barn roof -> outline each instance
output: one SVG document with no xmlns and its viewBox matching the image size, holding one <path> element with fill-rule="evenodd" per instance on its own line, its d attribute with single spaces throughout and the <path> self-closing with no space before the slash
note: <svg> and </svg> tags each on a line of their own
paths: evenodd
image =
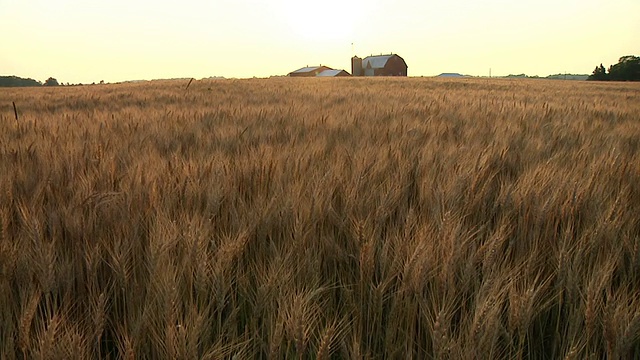
<svg viewBox="0 0 640 360">
<path fill-rule="evenodd" d="M 325 70 L 317 74 L 318 77 L 333 77 L 338 75 L 343 72 L 347 73 L 343 70 L 335 69 L 328 69 L 330 70 Z"/>
<path fill-rule="evenodd" d="M 294 73 L 306 73 L 318 70 L 319 69 L 324 66 L 313 66 L 311 67 L 304 67 L 295 71 L 291 72 Z"/>
<path fill-rule="evenodd" d="M 365 68 L 374 68 L 372 69 L 380 68 L 384 68 L 386 64 L 389 59 L 396 55 L 390 54 L 392 55 L 387 55 L 369 56 L 363 59 L 362 63 L 362 67 Z"/>
</svg>

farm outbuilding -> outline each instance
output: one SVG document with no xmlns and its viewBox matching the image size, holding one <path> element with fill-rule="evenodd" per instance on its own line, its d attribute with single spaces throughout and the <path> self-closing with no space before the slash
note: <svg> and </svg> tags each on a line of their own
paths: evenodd
<svg viewBox="0 0 640 360">
<path fill-rule="evenodd" d="M 369 56 L 362 59 L 356 56 L 352 57 L 352 76 L 407 76 L 408 67 L 404 59 L 396 54 L 390 54 L 388 55 Z"/>
<path fill-rule="evenodd" d="M 321 66 L 304 67 L 292 72 L 288 74 L 291 77 L 314 77 L 326 70 L 332 70 L 332 69 L 326 66 L 319 65 Z"/>
<path fill-rule="evenodd" d="M 344 70 L 333 69 L 322 65 L 318 66 L 304 67 L 287 74 L 291 77 L 325 77 L 348 76 L 407 76 L 408 72 L 408 66 L 403 58 L 396 54 L 390 54 L 386 55 L 374 55 L 366 57 L 363 59 L 355 56 L 351 59 L 352 63 L 352 70 L 351 74 Z"/>
<path fill-rule="evenodd" d="M 319 77 L 336 77 L 351 76 L 349 73 L 344 70 L 336 69 L 329 69 L 331 70 L 326 70 L 322 72 L 317 75 Z"/>
</svg>

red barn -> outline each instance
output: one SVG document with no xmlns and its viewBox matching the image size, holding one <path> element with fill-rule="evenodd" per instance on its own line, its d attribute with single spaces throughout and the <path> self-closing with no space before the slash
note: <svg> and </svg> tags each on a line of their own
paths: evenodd
<svg viewBox="0 0 640 360">
<path fill-rule="evenodd" d="M 388 55 L 371 56 L 361 59 L 356 56 L 352 58 L 352 76 L 407 76 L 408 67 L 403 58 L 395 54 L 390 54 Z"/>
</svg>

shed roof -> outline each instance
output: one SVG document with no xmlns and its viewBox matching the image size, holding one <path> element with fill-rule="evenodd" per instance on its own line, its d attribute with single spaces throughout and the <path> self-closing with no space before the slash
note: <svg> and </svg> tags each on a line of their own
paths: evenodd
<svg viewBox="0 0 640 360">
<path fill-rule="evenodd" d="M 437 76 L 439 77 L 463 77 L 465 76 L 459 73 L 442 73 Z"/>
<path fill-rule="evenodd" d="M 333 77 L 339 75 L 340 73 L 345 72 L 347 75 L 346 71 L 338 69 L 328 69 L 330 70 L 325 70 L 317 74 L 318 77 Z"/>
<path fill-rule="evenodd" d="M 294 71 L 291 73 L 306 73 L 315 71 L 323 67 L 324 66 L 314 66 L 310 67 L 304 67 Z"/>
</svg>

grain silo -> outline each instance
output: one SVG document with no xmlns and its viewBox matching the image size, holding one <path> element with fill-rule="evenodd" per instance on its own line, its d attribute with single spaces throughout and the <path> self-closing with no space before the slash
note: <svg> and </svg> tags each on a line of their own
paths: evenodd
<svg viewBox="0 0 640 360">
<path fill-rule="evenodd" d="M 362 59 L 357 56 L 352 57 L 352 76 L 364 76 L 364 74 L 362 64 Z"/>
</svg>

